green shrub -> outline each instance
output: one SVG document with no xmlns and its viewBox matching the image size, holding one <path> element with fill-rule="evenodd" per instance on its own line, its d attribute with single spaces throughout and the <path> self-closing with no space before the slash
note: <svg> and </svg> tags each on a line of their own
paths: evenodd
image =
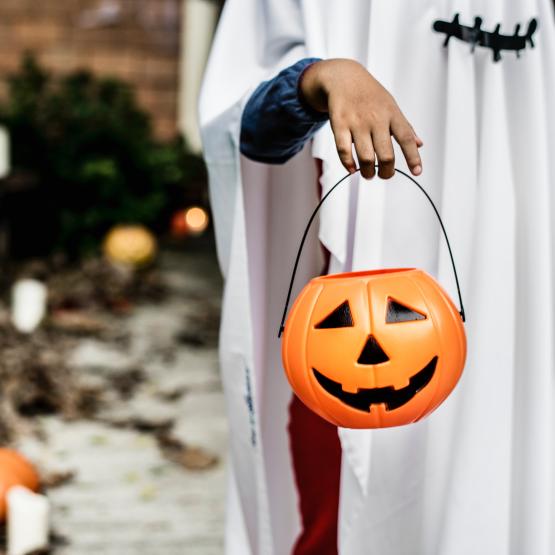
<svg viewBox="0 0 555 555">
<path fill-rule="evenodd" d="M 12 161 L 15 171 L 33 175 L 36 181 L 34 201 L 25 204 L 40 204 L 39 210 L 32 210 L 34 229 L 39 233 L 42 228 L 49 240 L 40 249 L 46 251 L 62 250 L 72 256 L 78 256 L 97 248 L 106 230 L 114 224 L 125 222 L 141 223 L 154 228 L 163 227 L 172 206 L 191 182 L 202 183 L 205 171 L 199 158 L 187 153 L 184 144 L 179 140 L 163 145 L 154 139 L 148 115 L 138 107 L 132 89 L 122 81 L 95 77 L 90 72 L 79 71 L 61 78 L 54 78 L 38 65 L 32 56 L 27 54 L 18 73 L 9 79 L 9 100 L 0 107 L 0 121 L 9 128 L 12 140 Z"/>
</svg>

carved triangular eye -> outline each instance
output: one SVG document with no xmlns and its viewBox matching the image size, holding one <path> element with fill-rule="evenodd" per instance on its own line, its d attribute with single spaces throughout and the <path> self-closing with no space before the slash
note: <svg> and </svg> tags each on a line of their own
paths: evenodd
<svg viewBox="0 0 555 555">
<path fill-rule="evenodd" d="M 354 324 L 348 301 L 345 301 L 319 323 L 314 327 L 317 329 L 325 329 L 347 327 L 353 327 Z"/>
<path fill-rule="evenodd" d="M 393 299 L 389 298 L 388 301 L 387 308 L 386 323 L 395 323 L 427 319 L 425 315 L 401 304 Z"/>
</svg>

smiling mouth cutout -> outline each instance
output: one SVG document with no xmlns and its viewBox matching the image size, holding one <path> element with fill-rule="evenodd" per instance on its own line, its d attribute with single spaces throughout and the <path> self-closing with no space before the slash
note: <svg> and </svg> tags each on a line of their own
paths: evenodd
<svg viewBox="0 0 555 555">
<path fill-rule="evenodd" d="M 343 391 L 341 384 L 330 379 L 313 368 L 313 372 L 318 382 L 324 390 L 347 405 L 361 411 L 370 412 L 372 404 L 385 404 L 387 412 L 399 408 L 408 402 L 431 381 L 437 365 L 438 357 L 436 356 L 420 371 L 411 377 L 408 385 L 400 389 L 396 389 L 392 386 L 377 388 L 359 388 L 357 393 L 352 393 Z"/>
</svg>

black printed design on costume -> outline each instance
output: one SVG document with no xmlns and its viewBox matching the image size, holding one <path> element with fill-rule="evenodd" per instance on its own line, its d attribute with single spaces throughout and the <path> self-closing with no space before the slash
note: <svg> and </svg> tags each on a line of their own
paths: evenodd
<svg viewBox="0 0 555 555">
<path fill-rule="evenodd" d="M 460 24 L 459 19 L 460 14 L 457 13 L 451 21 L 436 20 L 433 25 L 434 31 L 445 34 L 444 46 L 447 46 L 452 36 L 471 45 L 471 53 L 478 46 L 489 48 L 493 51 L 493 59 L 496 63 L 502 59 L 501 54 L 502 51 L 515 51 L 518 57 L 520 57 L 520 51 L 526 49 L 527 45 L 534 49 L 533 37 L 538 27 L 538 21 L 534 18 L 530 20 L 526 34 L 520 35 L 521 23 L 517 24 L 512 35 L 505 35 L 500 33 L 501 23 L 497 24 L 493 32 L 484 31 L 481 27 L 483 20 L 481 17 L 475 17 L 474 24 L 472 27 Z"/>
</svg>

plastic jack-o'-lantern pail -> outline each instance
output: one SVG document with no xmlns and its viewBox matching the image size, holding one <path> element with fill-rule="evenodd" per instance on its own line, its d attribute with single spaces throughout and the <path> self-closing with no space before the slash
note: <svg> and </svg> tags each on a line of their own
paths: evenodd
<svg viewBox="0 0 555 555">
<path fill-rule="evenodd" d="M 450 297 L 434 278 L 422 270 L 411 268 L 382 269 L 321 276 L 313 279 L 302 289 L 287 317 L 287 311 L 296 272 L 306 237 L 318 210 L 331 192 L 349 176 L 342 179 L 323 197 L 310 218 L 297 254 L 279 334 L 283 332 L 282 358 L 287 377 L 296 395 L 312 410 L 335 425 L 350 428 L 380 428 L 405 425 L 419 420 L 429 414 L 445 400 L 457 384 L 463 370 L 466 357 L 465 315 L 456 268 L 447 234 L 438 211 L 429 195 L 412 177 L 400 170 L 395 170 L 416 184 L 430 202 L 439 220 L 451 258 L 461 309 L 457 309 Z"/>
</svg>

